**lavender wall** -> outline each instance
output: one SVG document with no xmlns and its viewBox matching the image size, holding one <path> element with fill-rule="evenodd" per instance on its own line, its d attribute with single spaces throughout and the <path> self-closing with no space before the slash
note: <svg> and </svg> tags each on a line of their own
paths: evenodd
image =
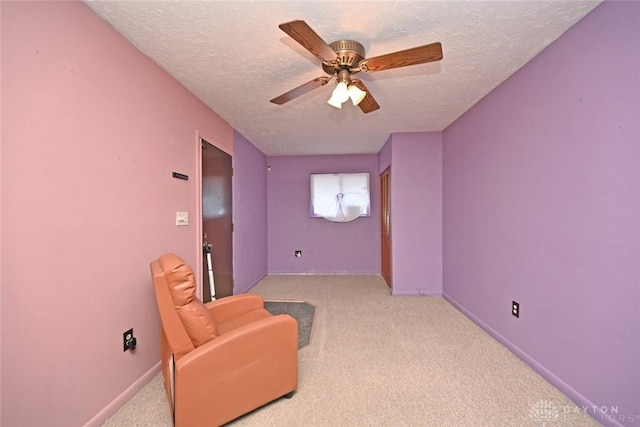
<svg viewBox="0 0 640 427">
<path fill-rule="evenodd" d="M 446 297 L 515 351 L 579 404 L 618 409 L 610 418 L 590 409 L 600 423 L 630 425 L 640 417 L 640 200 L 640 2 L 605 2 L 497 89 L 444 131 L 444 292 Z M 518 320 L 509 313 L 512 299 L 521 303 L 521 315 Z"/>
<path fill-rule="evenodd" d="M 381 175 L 385 170 L 391 166 L 392 161 L 391 144 L 392 139 L 390 136 L 381 149 L 378 154 L 378 171 Z"/>
<path fill-rule="evenodd" d="M 420 133 L 393 133 L 391 139 L 391 222 L 392 258 L 392 295 L 441 295 L 442 289 L 442 134 L 438 132 L 422 132 Z"/>
<path fill-rule="evenodd" d="M 233 183 L 234 261 L 234 294 L 243 293 L 251 288 L 268 273 L 267 218 L 267 184 L 266 157 L 246 139 L 238 133 L 234 131 L 234 153 L 233 160 L 234 172 Z"/>
<path fill-rule="evenodd" d="M 168 250 L 177 252 L 193 265 L 200 253 L 195 225 L 175 227 L 175 211 L 189 211 L 195 219 L 198 195 L 196 178 L 184 181 L 170 177 L 173 170 L 195 177 L 197 152 L 196 129 L 227 152 L 232 152 L 232 128 L 100 19 L 83 2 L 0 2 L 2 13 L 2 159 L 1 170 L 2 194 L 2 271 L 2 358 L 1 389 L 3 426 L 63 426 L 98 425 L 158 371 L 160 325 L 150 279 L 149 262 Z M 139 342 L 135 353 L 122 351 L 122 333 L 132 326 Z"/>
<path fill-rule="evenodd" d="M 302 273 L 325 274 L 380 274 L 379 180 L 377 155 L 341 155 L 339 156 L 316 156 L 268 157 L 267 162 L 272 168 L 267 174 L 268 200 L 268 223 L 269 273 L 276 274 Z M 348 223 L 335 223 L 319 218 L 309 218 L 310 190 L 310 173 L 346 173 L 350 172 L 369 172 L 371 192 L 371 217 L 357 219 Z M 303 257 L 299 258 L 294 257 L 294 250 L 302 250 Z"/>
</svg>

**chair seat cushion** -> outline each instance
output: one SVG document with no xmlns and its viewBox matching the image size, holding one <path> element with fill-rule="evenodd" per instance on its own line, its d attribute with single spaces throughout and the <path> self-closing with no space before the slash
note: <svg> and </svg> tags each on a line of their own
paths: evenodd
<svg viewBox="0 0 640 427">
<path fill-rule="evenodd" d="M 218 335 L 222 335 L 232 330 L 249 323 L 265 318 L 273 316 L 265 309 L 256 309 L 226 321 L 216 323 Z"/>
</svg>

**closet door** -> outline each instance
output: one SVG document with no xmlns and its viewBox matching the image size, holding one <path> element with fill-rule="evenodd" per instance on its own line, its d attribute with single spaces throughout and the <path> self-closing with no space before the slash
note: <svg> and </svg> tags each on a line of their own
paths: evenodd
<svg viewBox="0 0 640 427">
<path fill-rule="evenodd" d="M 389 167 L 380 176 L 381 202 L 381 274 L 390 288 L 392 287 L 392 265 L 391 242 L 391 172 Z"/>
</svg>

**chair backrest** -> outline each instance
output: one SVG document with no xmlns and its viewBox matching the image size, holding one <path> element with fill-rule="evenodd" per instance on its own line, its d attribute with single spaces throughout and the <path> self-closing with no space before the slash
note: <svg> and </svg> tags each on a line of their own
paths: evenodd
<svg viewBox="0 0 640 427">
<path fill-rule="evenodd" d="M 195 347 L 184 326 L 176 310 L 170 293 L 166 275 L 161 262 L 162 256 L 157 260 L 152 262 L 150 266 L 158 310 L 167 343 L 174 355 L 175 360 L 177 360 L 194 349 Z"/>
<path fill-rule="evenodd" d="M 161 295 L 164 303 L 162 310 L 159 302 L 158 306 L 163 324 L 165 326 L 165 318 L 161 315 L 164 309 L 175 312 L 183 328 L 164 329 L 168 341 L 169 335 L 178 330 L 180 340 L 184 339 L 183 331 L 187 333 L 192 345 L 184 348 L 187 352 L 214 339 L 219 335 L 216 324 L 207 308 L 195 295 L 196 286 L 195 277 L 191 268 L 187 263 L 175 254 L 169 253 L 158 258 L 156 271 L 165 279 L 157 281 L 158 286 L 162 288 Z M 171 305 L 165 303 L 164 288 L 168 293 Z M 169 342 L 171 348 L 175 351 L 173 343 Z M 174 316 L 166 320 L 173 322 Z M 176 360 L 179 359 L 179 355 L 174 353 Z M 152 263 L 152 276 L 154 267 Z M 154 287 L 156 282 L 154 278 Z"/>
</svg>

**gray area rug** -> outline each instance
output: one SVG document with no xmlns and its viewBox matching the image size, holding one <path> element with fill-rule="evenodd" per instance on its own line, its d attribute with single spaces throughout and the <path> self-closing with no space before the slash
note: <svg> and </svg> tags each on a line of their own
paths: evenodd
<svg viewBox="0 0 640 427">
<path fill-rule="evenodd" d="M 274 315 L 283 314 L 287 314 L 293 317 L 298 322 L 298 349 L 306 346 L 309 342 L 315 309 L 315 307 L 305 302 L 279 301 L 265 301 L 264 304 L 265 309 Z"/>
</svg>

